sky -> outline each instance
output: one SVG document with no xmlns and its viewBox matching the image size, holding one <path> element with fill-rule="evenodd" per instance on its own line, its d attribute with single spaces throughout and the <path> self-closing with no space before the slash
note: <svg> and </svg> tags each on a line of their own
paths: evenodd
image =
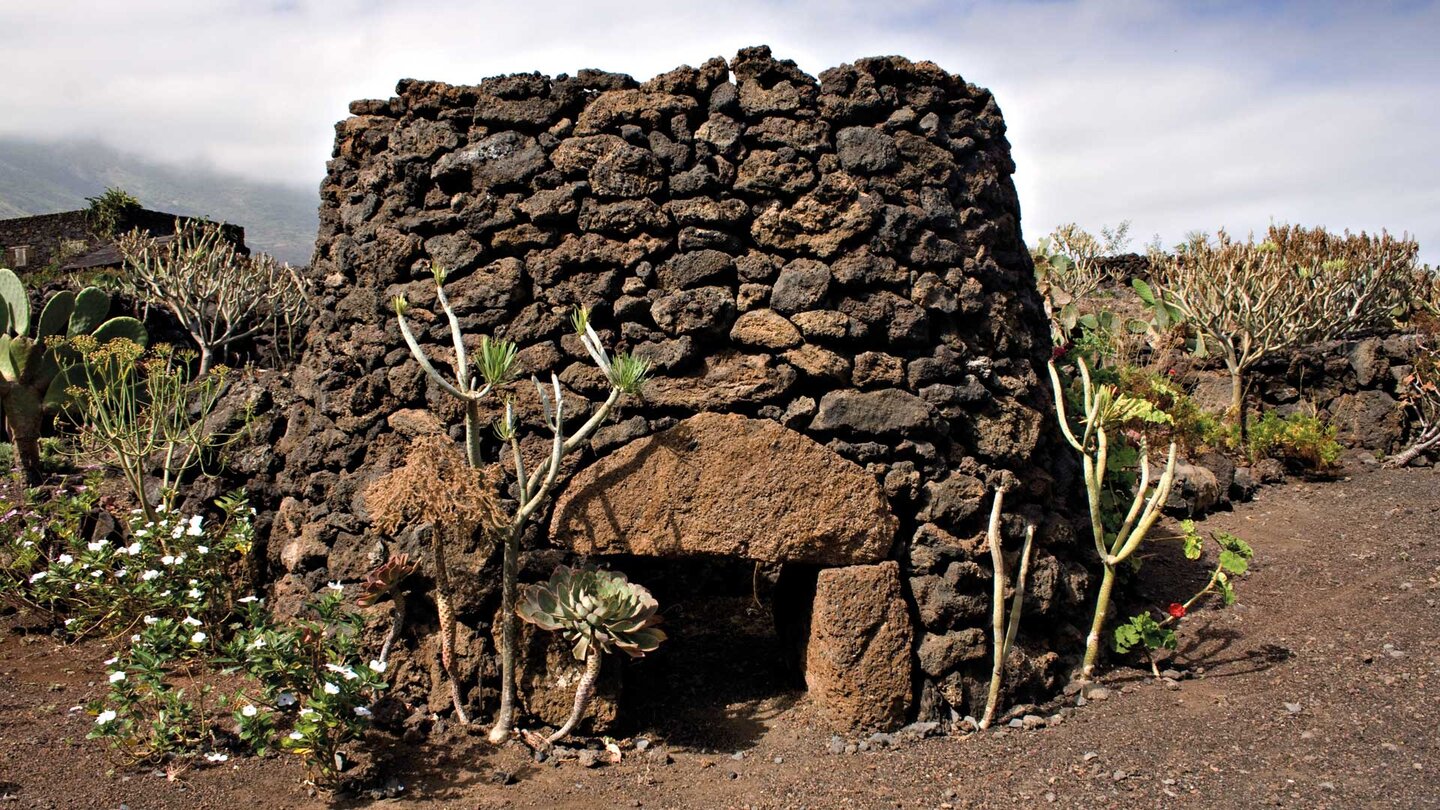
<svg viewBox="0 0 1440 810">
<path fill-rule="evenodd" d="M 1155 234 L 1168 246 L 1194 230 L 1261 231 L 1271 222 L 1411 233 L 1420 239 L 1423 261 L 1440 261 L 1440 2 L 1162 2 L 1158 0 L 888 0 L 691 2 L 684 0 L 482 2 L 456 0 L 0 0 L 0 136 L 96 139 L 138 155 L 311 188 L 319 187 L 336 123 L 352 98 L 389 97 L 401 77 L 472 83 L 493 74 L 536 71 L 552 74 L 593 67 L 630 73 L 638 79 L 761 43 L 813 74 L 860 57 L 887 53 L 928 60 L 994 92 L 1009 125 L 1027 242 L 1068 221 L 1092 229 L 1129 219 L 1137 250 Z"/>
</svg>

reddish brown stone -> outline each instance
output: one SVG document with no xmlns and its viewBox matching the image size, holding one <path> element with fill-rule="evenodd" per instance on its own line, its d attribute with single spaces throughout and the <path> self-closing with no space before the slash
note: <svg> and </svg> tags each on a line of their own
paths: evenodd
<svg viewBox="0 0 1440 810">
<path fill-rule="evenodd" d="M 860 467 L 810 439 L 768 420 L 754 420 L 732 414 L 698 414 L 667 430 L 633 442 L 578 474 L 559 498 L 551 528 L 552 538 L 582 554 L 632 554 L 649 556 L 728 555 L 768 562 L 804 562 L 839 565 L 878 561 L 888 553 L 897 523 L 877 482 Z"/>
<path fill-rule="evenodd" d="M 806 658 L 806 682 L 812 698 L 835 727 L 840 730 L 893 728 L 905 722 L 911 699 L 913 628 L 901 590 L 898 563 L 888 561 L 875 565 L 852 566 L 823 570 L 818 579 Z"/>
</svg>

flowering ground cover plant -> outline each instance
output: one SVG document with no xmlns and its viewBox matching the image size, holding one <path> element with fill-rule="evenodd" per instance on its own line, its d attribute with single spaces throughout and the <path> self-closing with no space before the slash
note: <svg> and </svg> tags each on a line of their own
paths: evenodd
<svg viewBox="0 0 1440 810">
<path fill-rule="evenodd" d="M 180 621 L 188 617 L 208 624 L 229 610 L 235 589 L 243 584 L 244 559 L 253 545 L 252 511 L 242 492 L 219 500 L 223 519 L 207 524 L 203 516 L 164 510 L 151 521 L 139 509 L 121 517 L 115 532 L 97 532 L 98 488 L 93 480 L 85 484 L 27 493 L 24 502 L 11 507 L 0 522 L 0 592 L 7 600 L 33 607 L 61 620 L 71 638 L 94 632 L 124 634 L 147 618 Z"/>
<path fill-rule="evenodd" d="M 273 623 L 262 599 L 247 596 L 229 629 L 234 633 L 225 647 L 225 658 L 231 671 L 243 671 L 256 681 L 255 697 L 238 696 L 235 717 L 238 735 L 257 754 L 276 746 L 304 758 L 315 782 L 331 782 L 346 767 L 345 744 L 359 737 L 370 724 L 372 704 L 387 685 L 383 676 L 389 665 L 382 659 L 366 657 L 359 635 L 363 622 L 347 603 L 342 586 L 333 582 L 320 597 L 307 604 L 304 618 L 282 624 Z"/>
</svg>

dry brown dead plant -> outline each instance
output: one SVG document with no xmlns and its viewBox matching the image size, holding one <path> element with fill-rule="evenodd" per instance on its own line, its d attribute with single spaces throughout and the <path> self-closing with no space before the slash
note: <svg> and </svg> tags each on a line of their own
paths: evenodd
<svg viewBox="0 0 1440 810">
<path fill-rule="evenodd" d="M 369 484 L 364 491 L 365 503 L 378 532 L 393 535 L 406 523 L 430 523 L 430 540 L 435 579 L 435 598 L 441 633 L 441 665 L 449 682 L 457 718 L 462 724 L 470 722 L 461 700 L 454 667 L 455 619 L 446 554 L 446 544 L 466 542 L 479 530 L 493 543 L 509 520 L 497 497 L 498 482 L 493 471 L 471 467 L 454 443 L 444 436 L 432 435 L 413 439 L 404 465 Z"/>
</svg>

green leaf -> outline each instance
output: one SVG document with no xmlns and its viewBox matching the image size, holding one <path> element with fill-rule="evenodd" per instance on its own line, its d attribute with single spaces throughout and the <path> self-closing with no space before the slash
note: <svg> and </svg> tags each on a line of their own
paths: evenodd
<svg viewBox="0 0 1440 810">
<path fill-rule="evenodd" d="M 1229 606 L 1233 605 L 1236 600 L 1236 595 L 1233 586 L 1226 575 L 1221 571 L 1217 576 L 1217 582 L 1222 598 L 1224 605 Z"/>
<path fill-rule="evenodd" d="M 1142 637 L 1139 630 L 1130 623 L 1116 627 L 1112 635 L 1112 648 L 1118 653 L 1122 654 L 1127 653 L 1135 646 L 1141 642 Z"/>
<path fill-rule="evenodd" d="M 135 318 L 124 316 L 120 316 L 106 321 L 93 331 L 93 336 L 98 343 L 103 344 L 116 339 L 127 339 L 143 347 L 148 344 L 148 333 L 143 324 Z"/>
<path fill-rule="evenodd" d="M 1186 520 L 1181 522 L 1181 528 L 1184 534 L 1184 556 L 1191 560 L 1199 560 L 1203 553 L 1203 542 L 1197 531 L 1193 520 Z"/>
<path fill-rule="evenodd" d="M 68 336 L 91 334 L 94 329 L 102 323 L 109 311 L 110 299 L 106 293 L 94 287 L 85 287 L 75 299 L 74 310 L 68 325 Z"/>
<path fill-rule="evenodd" d="M 1148 283 L 1141 279 L 1137 278 L 1132 280 L 1132 287 L 1144 303 L 1148 306 L 1154 306 L 1156 303 L 1156 298 L 1152 288 Z"/>
<path fill-rule="evenodd" d="M 65 331 L 75 307 L 76 298 L 74 294 L 68 290 L 58 292 L 51 297 L 42 311 L 38 325 L 38 337 L 42 340 L 48 337 L 65 335 Z"/>
<path fill-rule="evenodd" d="M 1229 550 L 1223 550 L 1219 557 L 1219 564 L 1222 569 L 1231 574 L 1239 575 L 1245 573 L 1248 568 L 1248 559 L 1244 556 L 1236 552 Z"/>
</svg>

